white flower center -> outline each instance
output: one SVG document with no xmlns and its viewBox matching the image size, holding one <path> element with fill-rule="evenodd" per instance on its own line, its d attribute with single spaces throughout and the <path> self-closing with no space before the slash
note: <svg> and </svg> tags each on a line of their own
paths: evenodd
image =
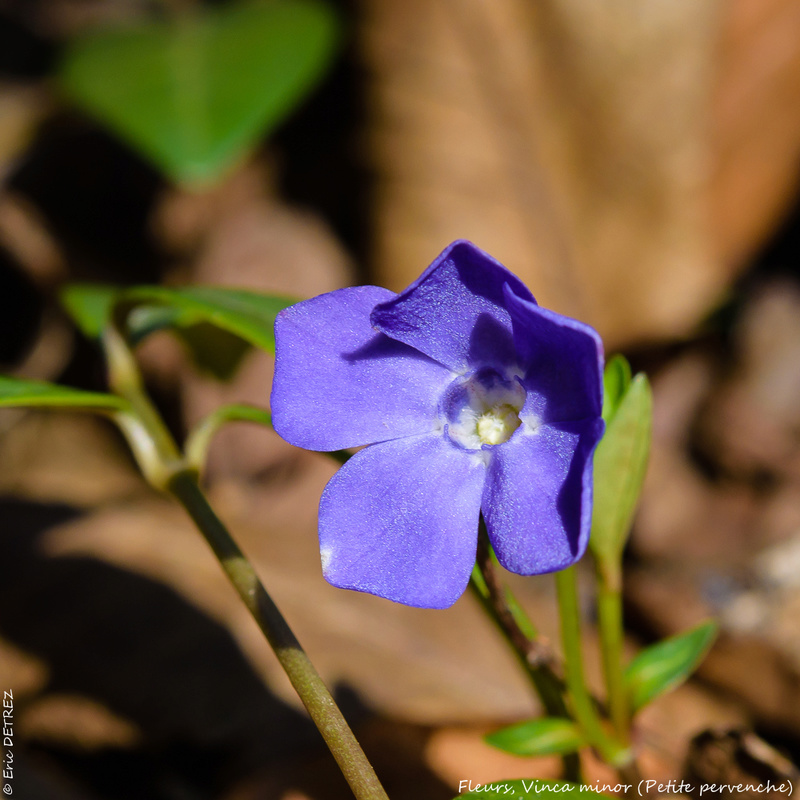
<svg viewBox="0 0 800 800">
<path fill-rule="evenodd" d="M 448 431 L 450 438 L 467 449 L 478 450 L 484 445 L 497 445 L 508 441 L 522 423 L 519 415 L 527 393 L 517 381 L 506 381 L 492 370 L 491 374 L 475 375 L 462 383 L 450 409 Z"/>
<path fill-rule="evenodd" d="M 518 414 L 518 410 L 509 404 L 502 404 L 487 411 L 478 418 L 477 425 L 477 435 L 482 443 L 494 445 L 502 443 L 508 440 L 521 423 Z"/>
</svg>

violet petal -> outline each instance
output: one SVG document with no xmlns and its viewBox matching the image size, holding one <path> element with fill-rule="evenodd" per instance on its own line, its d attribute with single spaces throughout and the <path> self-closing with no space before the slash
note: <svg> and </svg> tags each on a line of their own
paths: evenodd
<svg viewBox="0 0 800 800">
<path fill-rule="evenodd" d="M 499 368 L 513 366 L 516 361 L 510 316 L 505 307 L 504 284 L 510 285 L 515 293 L 529 302 L 535 302 L 526 287 L 500 263 L 468 241 L 452 242 L 415 282 L 397 296 L 378 305 L 372 315 L 372 324 L 387 335 L 413 347 L 457 372 L 472 366 L 491 366 Z"/>
<path fill-rule="evenodd" d="M 439 395 L 452 377 L 449 371 L 423 354 L 374 330 L 368 321 L 375 304 L 395 296 L 389 291 L 380 287 L 364 286 L 339 290 L 297 304 L 281 312 L 276 321 L 276 361 L 271 404 L 274 429 L 288 442 L 307 449 L 329 451 L 428 432 L 437 425 Z"/>
<path fill-rule="evenodd" d="M 543 425 L 534 433 L 520 432 L 505 444 L 493 448 L 482 504 L 490 539 L 501 564 L 511 572 L 528 575 L 557 571 L 571 565 L 582 556 L 588 542 L 591 522 L 592 472 L 592 453 L 603 432 L 603 420 L 595 419 L 555 426 Z"/>
<path fill-rule="evenodd" d="M 355 454 L 327 484 L 320 503 L 319 530 L 324 576 L 337 587 L 368 592 L 406 605 L 430 608 L 446 608 L 453 604 L 466 588 L 475 558 L 480 501 L 486 468 L 481 459 L 468 456 L 438 433 L 379 443 Z"/>
<path fill-rule="evenodd" d="M 594 329 L 583 323 L 541 307 L 518 295 L 509 284 L 505 290 L 506 304 L 511 316 L 519 364 L 524 373 L 523 384 L 529 394 L 524 413 L 533 413 L 544 422 L 558 422 L 594 418 L 601 415 L 603 355 L 602 341 Z"/>
</svg>

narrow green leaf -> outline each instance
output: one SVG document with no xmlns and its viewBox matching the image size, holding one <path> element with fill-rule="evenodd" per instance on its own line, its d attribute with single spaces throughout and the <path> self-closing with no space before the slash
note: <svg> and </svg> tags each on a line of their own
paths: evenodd
<svg viewBox="0 0 800 800">
<path fill-rule="evenodd" d="M 608 424 L 615 414 L 621 402 L 631 383 L 631 368 L 624 356 L 617 354 L 606 363 L 603 379 L 604 387 L 604 394 L 602 414 L 604 420 Z"/>
<path fill-rule="evenodd" d="M 635 711 L 645 706 L 658 696 L 675 688 L 685 681 L 700 664 L 710 648 L 717 634 L 717 625 L 712 621 L 707 621 L 688 631 L 657 643 L 647 648 L 637 655 L 625 671 L 625 684 L 629 695 L 631 708 Z"/>
<path fill-rule="evenodd" d="M 498 780 L 488 784 L 466 779 L 461 781 L 459 788 L 461 793 L 452 800 L 484 800 L 488 797 L 501 797 L 505 800 L 527 800 L 534 797 L 554 797 L 567 799 L 593 797 L 609 797 L 603 792 L 624 791 L 622 784 L 595 784 L 582 787 L 576 784 L 559 781 L 531 779 Z"/>
<path fill-rule="evenodd" d="M 577 751 L 587 743 L 576 723 L 568 719 L 553 717 L 546 717 L 526 721 L 510 726 L 485 737 L 486 742 L 499 749 L 512 754 L 527 756 L 561 755 Z"/>
<path fill-rule="evenodd" d="M 122 294 L 126 291 L 125 287 L 103 284 L 79 283 L 70 285 L 61 291 L 60 299 L 63 307 L 84 335 L 90 339 L 98 339 L 107 325 L 111 322 L 115 305 Z M 187 314 L 183 310 L 165 306 L 141 306 L 132 310 L 127 321 L 127 332 L 134 345 L 155 331 L 190 322 L 181 318 Z"/>
<path fill-rule="evenodd" d="M 594 458 L 594 501 L 590 547 L 601 565 L 611 569 L 615 568 L 630 531 L 633 516 L 640 494 L 646 471 L 652 432 L 652 393 L 646 376 L 640 373 L 632 380 L 609 422 L 604 436 L 597 448 Z"/>
<path fill-rule="evenodd" d="M 121 296 L 122 310 L 131 313 L 136 307 L 143 306 L 149 309 L 147 317 L 140 317 L 137 329 L 144 330 L 147 323 L 155 317 L 154 307 L 165 307 L 175 312 L 160 318 L 161 322 L 189 329 L 205 323 L 228 332 L 261 349 L 274 352 L 274 322 L 278 312 L 297 301 L 238 289 L 199 286 L 187 287 L 181 289 L 152 286 L 143 286 L 127 290 Z M 133 312 L 132 317 L 135 323 L 137 318 Z"/>
<path fill-rule="evenodd" d="M 62 87 L 70 98 L 103 122 L 176 181 L 196 185 L 210 184 L 231 168 L 292 110 L 321 77 L 330 62 L 338 36 L 338 24 L 330 8 L 318 0 L 273 0 L 269 2 L 244 2 L 197 10 L 178 19 L 130 27 L 101 30 L 76 39 L 68 45 L 59 75 Z"/>
<path fill-rule="evenodd" d="M 238 289 L 203 287 L 170 288 L 155 286 L 124 288 L 94 284 L 75 284 L 66 288 L 61 295 L 62 304 L 87 338 L 98 339 L 114 313 L 134 346 L 154 332 L 166 329 L 174 331 L 185 343 L 197 365 L 224 381 L 231 377 L 248 346 L 274 351 L 274 323 L 277 312 L 297 301 Z"/>
<path fill-rule="evenodd" d="M 66 287 L 61 293 L 60 297 L 63 307 L 84 335 L 90 339 L 98 338 L 110 320 L 115 301 L 120 292 L 120 287 L 101 284 L 74 284 Z"/>
<path fill-rule="evenodd" d="M 41 381 L 24 380 L 0 376 L 0 407 L 48 407 L 78 410 L 113 411 L 127 408 L 126 401 L 114 395 L 84 391 Z"/>
<path fill-rule="evenodd" d="M 126 325 L 127 334 L 133 346 L 137 345 L 151 334 L 167 329 L 173 329 L 192 326 L 196 321 L 196 317 L 179 308 L 158 305 L 154 306 L 143 305 L 133 308 L 128 315 Z"/>
</svg>

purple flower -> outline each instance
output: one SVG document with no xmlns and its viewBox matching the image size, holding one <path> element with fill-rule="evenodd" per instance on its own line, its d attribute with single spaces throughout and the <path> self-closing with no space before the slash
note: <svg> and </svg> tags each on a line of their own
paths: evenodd
<svg viewBox="0 0 800 800">
<path fill-rule="evenodd" d="M 602 434 L 602 344 L 596 332 L 586 325 L 539 307 L 525 286 L 503 266 L 467 241 L 452 243 L 411 286 L 399 294 L 374 286 L 347 288 L 304 301 L 281 312 L 276 322 L 276 363 L 272 399 L 273 424 L 280 435 L 295 446 L 326 452 L 369 444 L 346 463 L 326 486 L 320 502 L 319 533 L 324 576 L 334 586 L 364 591 L 413 606 L 440 608 L 450 607 L 466 588 L 475 559 L 479 516 L 482 512 L 499 563 L 512 572 L 528 575 L 560 570 L 580 559 L 587 545 L 591 521 L 592 453 Z"/>
</svg>

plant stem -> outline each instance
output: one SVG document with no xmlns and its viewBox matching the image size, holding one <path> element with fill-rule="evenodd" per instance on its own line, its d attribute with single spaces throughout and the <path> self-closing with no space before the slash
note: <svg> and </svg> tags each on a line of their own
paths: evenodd
<svg viewBox="0 0 800 800">
<path fill-rule="evenodd" d="M 478 544 L 476 567 L 482 579 L 485 592 L 473 578 L 471 585 L 481 603 L 510 645 L 532 682 L 548 714 L 556 716 L 564 716 L 567 710 L 563 700 L 564 684 L 554 670 L 555 656 L 543 643 L 531 638 L 522 629 L 515 614 L 512 612 L 491 560 L 491 553 L 483 522 L 481 522 Z M 525 627 L 532 628 L 530 623 Z"/>
<path fill-rule="evenodd" d="M 145 476 L 154 487 L 172 494 L 184 507 L 203 535 L 235 588 L 262 631 L 339 766 L 357 800 L 389 800 L 364 753 L 327 688 L 284 618 L 260 581 L 254 569 L 210 506 L 198 483 L 198 470 L 180 451 L 158 412 L 146 393 L 138 366 L 124 337 L 116 327 L 110 326 L 104 331 L 103 342 L 109 373 L 109 383 L 115 392 L 129 401 L 130 407 L 112 415 L 127 438 Z M 264 413 L 238 406 L 225 414 L 263 421 Z M 204 432 L 194 449 L 203 449 Z"/>
<path fill-rule="evenodd" d="M 562 648 L 564 652 L 567 688 L 575 717 L 592 745 L 596 747 L 606 762 L 616 766 L 622 761 L 629 761 L 629 755 L 624 748 L 610 738 L 604 730 L 593 699 L 585 683 L 581 642 L 581 624 L 575 567 L 570 567 L 555 574 L 561 621 Z"/>
<path fill-rule="evenodd" d="M 484 609 L 508 643 L 531 681 L 548 715 L 558 717 L 568 718 L 569 714 L 563 697 L 564 683 L 556 672 L 556 658 L 549 648 L 535 638 L 535 630 L 510 592 L 502 587 L 493 564 L 488 537 L 483 519 L 480 520 L 476 565 L 470 583 L 471 588 Z M 563 756 L 564 778 L 574 782 L 581 782 L 580 762 L 576 753 Z"/>
<path fill-rule="evenodd" d="M 598 571 L 597 579 L 598 603 L 598 619 L 602 660 L 610 716 L 617 739 L 625 746 L 630 742 L 630 718 L 627 698 L 624 687 L 622 667 L 623 631 L 621 581 L 618 571 L 614 576 Z"/>
<path fill-rule="evenodd" d="M 183 457 L 175 441 L 146 392 L 136 360 L 121 331 L 115 325 L 110 325 L 103 331 L 102 343 L 107 365 L 109 385 L 114 392 L 128 401 L 130 408 L 115 412 L 112 417 L 124 434 L 146 479 L 157 489 L 164 490 L 171 474 L 183 465 Z"/>
<path fill-rule="evenodd" d="M 184 507 L 204 536 L 234 586 L 275 652 L 280 663 L 320 732 L 358 800 L 389 800 L 365 755 L 324 683 L 282 615 L 258 578 L 253 567 L 243 554 L 211 507 L 199 486 L 194 471 L 185 470 L 174 473 L 166 488 Z"/>
<path fill-rule="evenodd" d="M 227 422 L 247 422 L 266 426 L 271 428 L 271 414 L 266 410 L 244 404 L 232 404 L 219 407 L 208 415 L 191 431 L 184 444 L 184 451 L 187 464 L 196 470 L 198 476 L 202 474 L 212 440 L 215 435 Z"/>
</svg>

